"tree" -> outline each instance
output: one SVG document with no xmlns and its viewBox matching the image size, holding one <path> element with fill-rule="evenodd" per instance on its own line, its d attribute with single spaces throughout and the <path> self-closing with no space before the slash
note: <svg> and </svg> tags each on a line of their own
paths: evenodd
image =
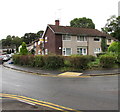
<svg viewBox="0 0 120 112">
<path fill-rule="evenodd" d="M 108 52 L 112 52 L 118 54 L 120 54 L 120 42 L 113 42 L 108 48 Z"/>
<path fill-rule="evenodd" d="M 11 53 L 14 53 L 14 49 L 12 49 Z"/>
<path fill-rule="evenodd" d="M 43 30 L 39 31 L 36 33 L 25 33 L 25 34 L 22 38 L 25 43 L 28 44 L 29 44 L 38 39 L 41 37 L 42 37 L 43 31 L 41 31 Z"/>
<path fill-rule="evenodd" d="M 114 37 L 120 41 L 120 16 L 117 17 L 115 15 L 111 16 L 108 20 L 107 18 L 107 22 L 105 26 L 105 27 L 102 28 L 102 31 L 109 34 L 113 37 Z"/>
<path fill-rule="evenodd" d="M 95 25 L 92 20 L 93 19 L 91 19 L 84 17 L 82 18 L 76 18 L 70 21 L 70 26 L 75 27 L 88 28 L 90 28 L 95 29 Z"/>
<path fill-rule="evenodd" d="M 30 52 L 32 52 L 30 53 L 34 55 L 35 54 L 35 50 L 33 49 L 32 48 Z"/>
<path fill-rule="evenodd" d="M 11 46 L 12 44 L 12 38 L 9 34 L 6 38 L 6 44 L 7 46 Z"/>
<path fill-rule="evenodd" d="M 44 32 L 45 31 L 41 30 L 37 32 L 37 34 L 39 37 L 43 37 L 42 36 Z"/>
<path fill-rule="evenodd" d="M 27 55 L 28 53 L 27 46 L 26 48 L 26 43 L 24 42 L 22 42 L 22 47 L 20 49 L 20 54 L 23 55 Z"/>
<path fill-rule="evenodd" d="M 18 51 L 18 47 L 22 44 L 22 38 L 20 38 L 17 36 L 13 38 L 12 43 L 16 48 L 16 51 Z"/>
<path fill-rule="evenodd" d="M 106 52 L 107 50 L 107 43 L 105 38 L 102 38 L 101 43 L 101 48 L 103 52 Z"/>
</svg>

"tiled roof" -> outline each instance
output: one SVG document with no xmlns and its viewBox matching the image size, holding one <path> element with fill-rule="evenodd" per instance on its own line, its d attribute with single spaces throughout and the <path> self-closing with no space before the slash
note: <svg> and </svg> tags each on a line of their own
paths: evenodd
<svg viewBox="0 0 120 112">
<path fill-rule="evenodd" d="M 52 25 L 48 25 L 48 27 L 50 27 L 54 33 L 59 34 L 65 34 L 76 35 L 91 36 L 106 37 L 110 38 L 112 37 L 108 34 L 103 33 L 96 29 L 84 28 L 73 27 L 67 26 L 60 26 Z"/>
</svg>

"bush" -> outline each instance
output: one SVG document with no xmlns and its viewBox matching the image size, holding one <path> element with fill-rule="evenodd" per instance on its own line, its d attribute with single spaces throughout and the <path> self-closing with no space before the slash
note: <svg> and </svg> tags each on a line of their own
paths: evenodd
<svg viewBox="0 0 120 112">
<path fill-rule="evenodd" d="M 50 69 L 57 69 L 64 66 L 64 60 L 62 56 L 53 55 L 55 56 L 49 55 L 51 56 L 44 56 L 45 68 Z"/>
<path fill-rule="evenodd" d="M 20 55 L 16 54 L 18 55 L 13 55 L 13 58 L 12 56 L 14 64 L 23 65 L 34 66 L 34 56 L 32 55 Z"/>
<path fill-rule="evenodd" d="M 27 65 L 28 63 L 28 66 L 34 67 L 35 65 L 35 59 L 34 55 L 28 55 L 28 59 L 27 57 L 28 61 Z"/>
<path fill-rule="evenodd" d="M 28 63 L 28 55 L 21 55 L 20 58 L 20 65 L 28 65 L 29 61 Z"/>
<path fill-rule="evenodd" d="M 14 64 L 20 64 L 20 55 L 16 54 L 12 56 L 12 57 Z"/>
<path fill-rule="evenodd" d="M 86 55 L 85 57 L 87 58 L 89 62 L 97 60 L 96 59 L 96 57 L 91 55 Z"/>
<path fill-rule="evenodd" d="M 101 53 L 97 53 L 96 56 L 99 57 L 102 55 L 105 55 L 106 53 L 107 52 L 103 52 Z"/>
<path fill-rule="evenodd" d="M 35 66 L 38 67 L 43 67 L 44 66 L 44 62 L 43 57 L 44 56 L 39 55 L 35 56 L 35 61 L 34 59 L 35 63 Z"/>
<path fill-rule="evenodd" d="M 104 68 L 110 68 L 114 66 L 116 61 L 116 57 L 114 56 L 106 55 L 102 55 L 100 58 L 100 65 Z"/>
<path fill-rule="evenodd" d="M 70 62 L 71 56 L 65 56 L 63 57 L 64 59 L 64 67 L 71 67 L 71 63 Z"/>
<path fill-rule="evenodd" d="M 71 56 L 70 62 L 73 68 L 75 68 L 86 69 L 88 66 L 89 61 L 88 60 L 88 56 Z"/>
<path fill-rule="evenodd" d="M 119 53 L 117 57 L 117 61 L 120 65 L 120 54 Z"/>
<path fill-rule="evenodd" d="M 28 53 L 27 46 L 26 48 L 26 43 L 24 42 L 23 41 L 22 46 L 20 49 L 20 54 L 23 55 L 27 55 Z"/>
</svg>

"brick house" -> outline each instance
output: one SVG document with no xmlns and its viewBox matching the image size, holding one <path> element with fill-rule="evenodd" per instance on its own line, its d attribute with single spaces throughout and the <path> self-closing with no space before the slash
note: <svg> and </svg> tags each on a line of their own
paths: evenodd
<svg viewBox="0 0 120 112">
<path fill-rule="evenodd" d="M 108 38 L 113 40 L 113 39 L 110 35 L 103 33 L 96 29 L 83 28 L 79 28 L 67 26 L 60 26 L 59 24 L 59 20 L 56 20 L 55 23 L 55 25 L 48 25 L 45 32 L 44 31 L 43 37 L 42 37 L 44 41 L 43 40 L 44 51 L 43 49 L 43 54 L 47 55 L 48 54 L 54 54 L 68 56 L 73 54 L 90 55 L 96 56 L 96 53 L 98 53 L 102 52 L 101 47 L 101 39 L 104 38 Z"/>
</svg>

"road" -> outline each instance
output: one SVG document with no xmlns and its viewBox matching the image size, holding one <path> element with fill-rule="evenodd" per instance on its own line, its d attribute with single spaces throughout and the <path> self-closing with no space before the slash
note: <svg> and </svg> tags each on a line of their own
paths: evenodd
<svg viewBox="0 0 120 112">
<path fill-rule="evenodd" d="M 71 108 L 79 110 L 118 110 L 118 76 L 113 76 L 97 77 L 79 78 L 75 78 L 69 77 L 71 78 L 59 77 L 48 77 L 35 75 L 22 72 L 20 72 L 10 69 L 2 67 L 1 70 L 2 68 L 2 92 L 11 94 L 24 96 L 36 99 L 54 103 L 60 105 Z"/>
</svg>

